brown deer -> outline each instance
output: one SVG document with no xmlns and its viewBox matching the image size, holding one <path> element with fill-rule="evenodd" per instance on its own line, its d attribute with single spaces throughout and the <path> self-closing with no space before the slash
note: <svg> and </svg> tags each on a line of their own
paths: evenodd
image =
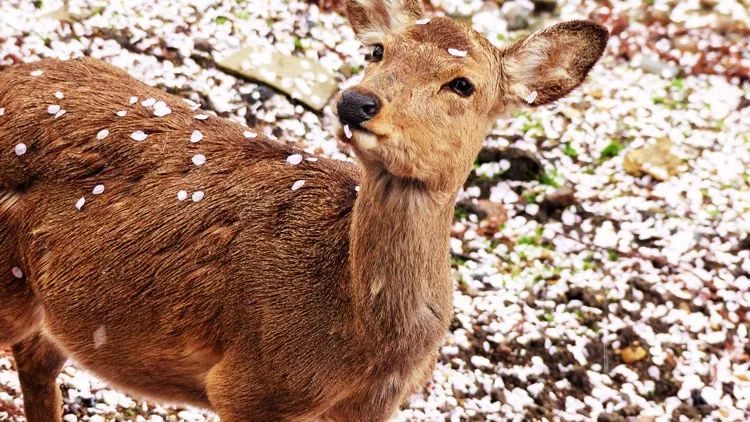
<svg viewBox="0 0 750 422">
<path fill-rule="evenodd" d="M 61 420 L 61 396 L 54 379 L 67 357 L 125 391 L 166 402 L 183 403 L 213 410 L 225 421 L 384 421 L 395 413 L 403 399 L 428 379 L 453 312 L 448 241 L 455 199 L 489 130 L 502 112 L 521 105 L 539 106 L 557 100 L 579 85 L 603 52 L 609 34 L 603 27 L 584 21 L 564 22 L 500 49 L 467 26 L 445 17 L 424 18 L 420 0 L 349 0 L 348 15 L 357 35 L 373 49 L 364 82 L 340 94 L 336 109 L 343 128 L 337 136 L 353 148 L 362 166 L 311 156 L 291 146 L 266 140 L 241 125 L 204 113 L 186 101 L 136 81 L 122 71 L 92 59 L 44 61 L 13 66 L 0 73 L 0 346 L 12 345 L 23 393 L 26 418 L 31 422 Z"/>
</svg>

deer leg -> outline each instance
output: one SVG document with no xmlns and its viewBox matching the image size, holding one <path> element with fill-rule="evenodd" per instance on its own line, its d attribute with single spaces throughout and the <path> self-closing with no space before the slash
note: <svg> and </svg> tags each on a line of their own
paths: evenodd
<svg viewBox="0 0 750 422">
<path fill-rule="evenodd" d="M 39 332 L 29 338 L 13 346 L 14 357 L 16 362 L 24 401 L 25 416 L 28 422 L 56 422 L 62 419 L 62 399 L 60 391 L 56 383 L 56 378 L 66 359 L 55 345 Z"/>
<path fill-rule="evenodd" d="M 298 422 L 314 420 L 314 416 L 305 416 L 299 414 L 300 409 L 308 408 L 306 404 L 302 404 L 291 395 L 289 391 L 274 391 L 273 387 L 262 381 L 257 380 L 253 375 L 253 370 L 247 366 L 246 358 L 235 357 L 224 360 L 211 369 L 206 379 L 206 389 L 211 406 L 220 418 L 221 422 Z"/>
</svg>

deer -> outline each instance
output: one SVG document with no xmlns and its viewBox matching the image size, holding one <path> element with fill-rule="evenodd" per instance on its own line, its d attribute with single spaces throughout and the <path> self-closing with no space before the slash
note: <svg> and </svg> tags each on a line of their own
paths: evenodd
<svg viewBox="0 0 750 422">
<path fill-rule="evenodd" d="M 155 401 L 188 405 L 213 411 L 224 421 L 385 421 L 392 417 L 407 398 L 429 381 L 453 315 L 449 241 L 456 197 L 496 119 L 512 109 L 549 105 L 578 87 L 604 52 L 609 33 L 603 26 L 587 21 L 566 21 L 534 33 L 500 48 L 467 25 L 445 16 L 426 17 L 420 0 L 348 0 L 347 14 L 354 32 L 370 52 L 363 81 L 337 94 L 332 106 L 339 121 L 333 135 L 354 151 L 355 163 L 314 156 L 291 144 L 276 142 L 247 127 L 201 110 L 200 105 L 137 81 L 122 70 L 95 59 L 45 60 L 13 65 L 0 72 L 0 347 L 12 348 L 28 422 L 60 421 L 63 401 L 55 378 L 68 358 L 116 388 Z"/>
</svg>

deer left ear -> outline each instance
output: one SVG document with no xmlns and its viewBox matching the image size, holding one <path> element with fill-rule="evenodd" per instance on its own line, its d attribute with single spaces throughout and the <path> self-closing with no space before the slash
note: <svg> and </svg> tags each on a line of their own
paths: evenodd
<svg viewBox="0 0 750 422">
<path fill-rule="evenodd" d="M 370 40 L 381 38 L 387 33 L 397 31 L 411 24 L 423 16 L 424 10 L 421 0 L 347 0 L 347 12 L 352 28 L 363 43 L 370 44 Z"/>
<path fill-rule="evenodd" d="M 607 29 L 600 25 L 587 21 L 571 21 L 558 24 L 533 34 L 504 49 L 499 50 L 500 60 L 503 71 L 503 85 L 507 86 L 506 102 L 524 103 L 533 106 L 540 106 L 557 100 L 566 95 L 581 84 L 593 66 L 603 54 L 609 35 Z"/>
</svg>

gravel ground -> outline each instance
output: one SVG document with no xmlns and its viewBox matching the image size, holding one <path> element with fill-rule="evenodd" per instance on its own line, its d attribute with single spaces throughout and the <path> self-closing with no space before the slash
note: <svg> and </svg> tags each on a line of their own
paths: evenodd
<svg viewBox="0 0 750 422">
<path fill-rule="evenodd" d="M 750 418 L 750 342 L 747 335 L 750 310 L 750 36 L 747 0 L 506 1 L 431 0 L 436 13 L 447 13 L 471 23 L 499 46 L 535 28 L 562 19 L 587 17 L 605 23 L 613 32 L 608 53 L 582 88 L 556 105 L 514 115 L 497 123 L 458 202 L 452 240 L 456 315 L 431 384 L 409 402 L 396 420 L 598 420 L 602 421 L 743 420 Z M 2 0 L 0 7 L 0 65 L 51 57 L 91 55 L 121 66 L 140 79 L 203 104 L 220 115 L 261 128 L 268 135 L 335 158 L 352 159 L 331 134 L 332 112 L 313 113 L 274 91 L 221 72 L 214 64 L 243 45 L 271 45 L 280 52 L 311 58 L 335 73 L 342 87 L 356 82 L 365 60 L 344 18 L 335 13 L 337 1 L 318 2 L 243 0 L 71 1 L 73 25 L 39 17 L 61 6 L 56 1 Z M 60 376 L 68 421 L 150 420 L 189 421 L 218 420 L 207 412 L 158 406 L 117 392 L 70 363 Z M 0 420 L 22 421 L 20 390 L 11 358 L 0 350 Z"/>
</svg>

